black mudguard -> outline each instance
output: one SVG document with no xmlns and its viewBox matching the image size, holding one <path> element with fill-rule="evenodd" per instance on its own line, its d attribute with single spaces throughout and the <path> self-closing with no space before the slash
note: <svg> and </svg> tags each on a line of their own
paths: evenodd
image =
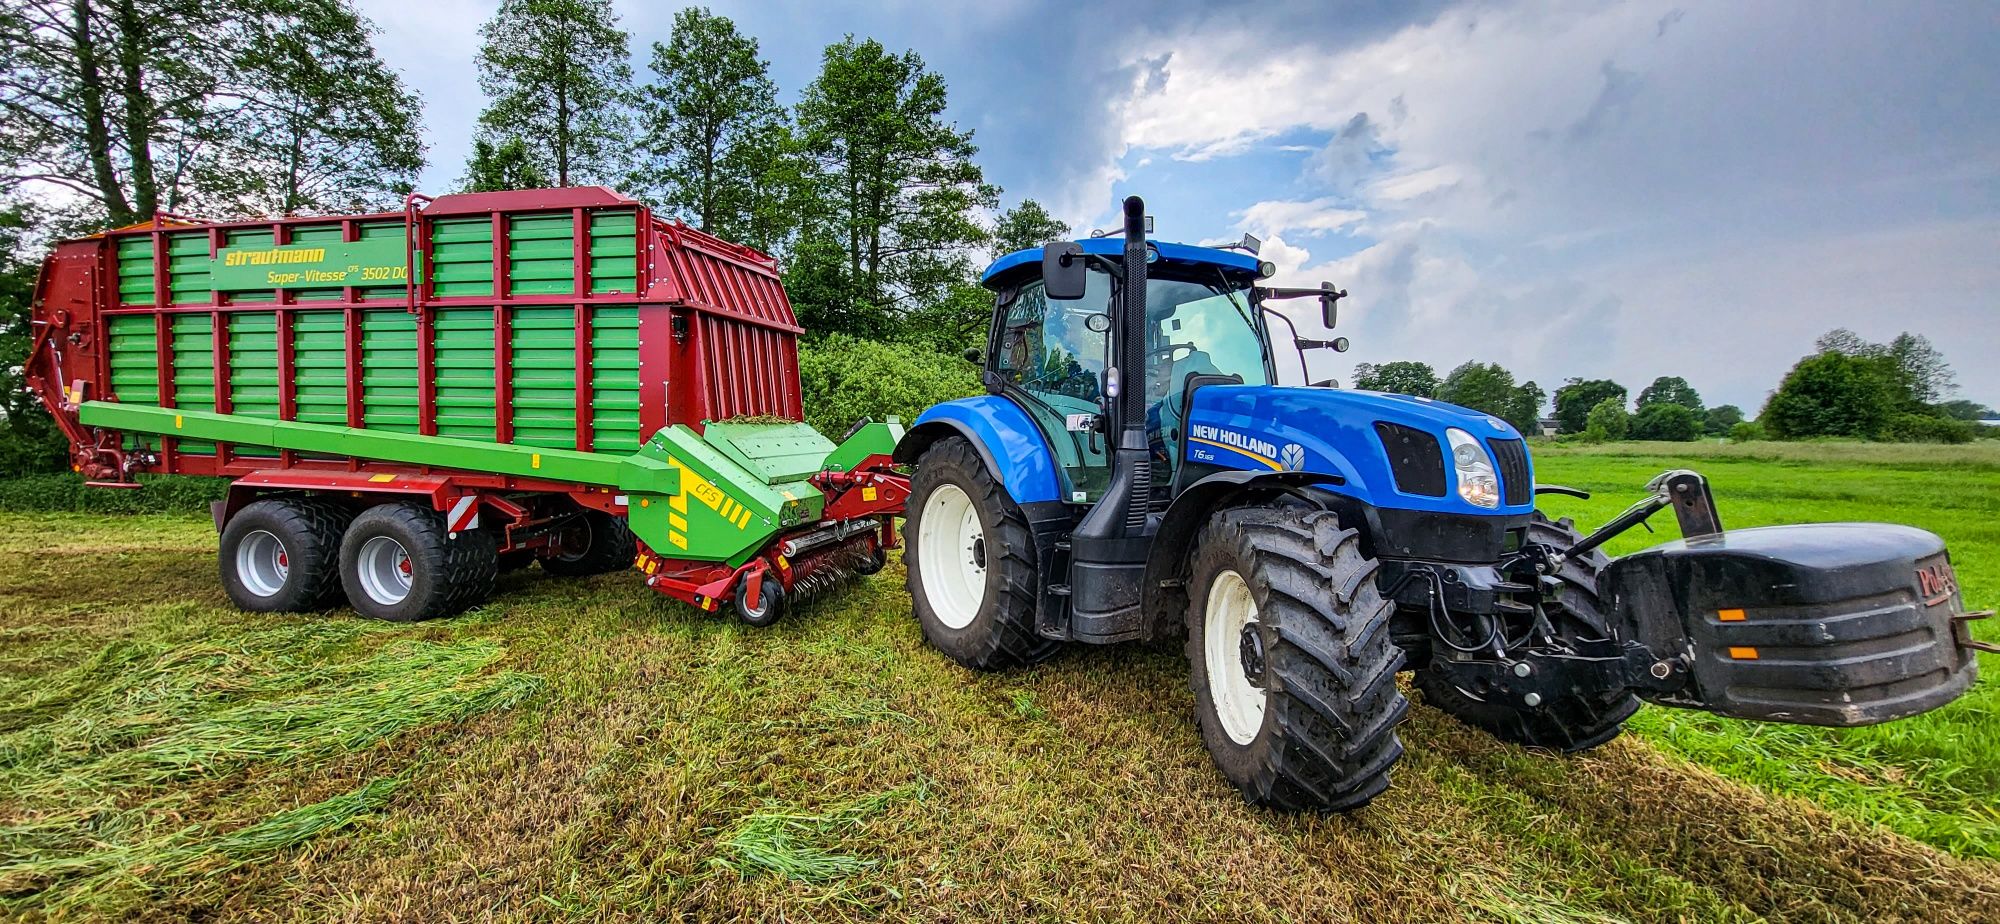
<svg viewBox="0 0 2000 924">
<path fill-rule="evenodd" d="M 1635 642 L 1655 659 L 1636 692 L 1655 702 L 1738 717 L 1827 726 L 1865 726 L 1921 713 L 1955 700 L 1977 679 L 1977 657 L 1960 635 L 1964 608 L 1942 539 L 1924 530 L 1887 524 L 1831 523 L 1732 530 L 1703 538 L 1672 542 L 1614 560 L 1603 574 L 1600 592 L 1611 603 L 1612 633 L 1631 651 Z"/>
</svg>

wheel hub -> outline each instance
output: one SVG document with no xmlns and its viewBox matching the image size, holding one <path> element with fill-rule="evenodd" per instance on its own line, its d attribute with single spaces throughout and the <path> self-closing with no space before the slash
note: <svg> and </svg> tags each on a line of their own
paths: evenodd
<svg viewBox="0 0 2000 924">
<path fill-rule="evenodd" d="M 1263 729 L 1266 707 L 1265 679 L 1267 662 L 1259 625 L 1257 605 L 1244 578 L 1234 570 L 1222 570 L 1210 581 L 1203 613 L 1202 646 L 1210 705 L 1219 728 L 1235 744 L 1248 747 Z"/>
<path fill-rule="evenodd" d="M 1246 681 L 1252 686 L 1261 690 L 1265 687 L 1265 656 L 1262 638 L 1255 623 L 1248 623 L 1241 630 L 1240 653 L 1243 673 Z"/>
<path fill-rule="evenodd" d="M 959 630 L 971 625 L 982 606 L 986 591 L 986 548 L 983 525 L 970 495 L 956 484 L 946 482 L 936 487 L 922 504 L 915 550 L 925 598 L 937 619 L 948 629 Z"/>
</svg>

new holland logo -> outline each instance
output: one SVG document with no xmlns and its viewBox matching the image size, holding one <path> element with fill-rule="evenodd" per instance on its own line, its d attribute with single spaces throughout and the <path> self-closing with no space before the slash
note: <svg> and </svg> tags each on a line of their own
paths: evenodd
<svg viewBox="0 0 2000 924">
<path fill-rule="evenodd" d="M 1305 462 L 1305 453 L 1302 447 L 1296 443 L 1288 443 L 1281 452 L 1280 460 L 1284 470 L 1294 472 L 1303 470 Z"/>
</svg>

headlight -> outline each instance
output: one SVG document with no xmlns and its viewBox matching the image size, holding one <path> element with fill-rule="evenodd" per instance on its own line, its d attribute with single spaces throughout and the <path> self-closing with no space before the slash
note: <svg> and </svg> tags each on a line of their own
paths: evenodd
<svg viewBox="0 0 2000 924">
<path fill-rule="evenodd" d="M 1475 437 L 1463 430 L 1451 428 L 1446 433 L 1457 478 L 1458 495 L 1466 502 L 1480 507 L 1497 508 L 1500 499 L 1498 481 L 1491 459 L 1485 449 Z"/>
</svg>

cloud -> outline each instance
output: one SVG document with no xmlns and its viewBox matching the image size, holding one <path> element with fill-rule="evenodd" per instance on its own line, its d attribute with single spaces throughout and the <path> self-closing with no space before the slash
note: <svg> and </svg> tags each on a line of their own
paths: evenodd
<svg viewBox="0 0 2000 924">
<path fill-rule="evenodd" d="M 1366 213 L 1358 210 L 1339 207 L 1335 199 L 1329 197 L 1308 201 L 1265 201 L 1256 203 L 1238 213 L 1236 228 L 1267 238 L 1287 232 L 1300 231 L 1312 237 L 1349 226 L 1366 218 Z"/>
</svg>

